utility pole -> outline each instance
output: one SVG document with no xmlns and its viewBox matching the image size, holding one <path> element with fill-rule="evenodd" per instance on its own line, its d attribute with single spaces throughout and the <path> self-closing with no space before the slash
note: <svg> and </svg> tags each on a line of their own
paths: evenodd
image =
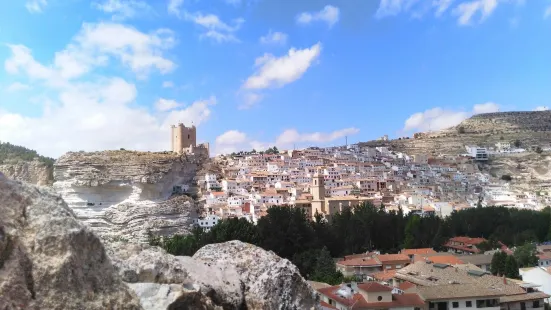
<svg viewBox="0 0 551 310">
<path fill-rule="evenodd" d="M 348 146 L 347 141 L 347 136 L 345 136 L 345 146 L 347 147 Z"/>
</svg>

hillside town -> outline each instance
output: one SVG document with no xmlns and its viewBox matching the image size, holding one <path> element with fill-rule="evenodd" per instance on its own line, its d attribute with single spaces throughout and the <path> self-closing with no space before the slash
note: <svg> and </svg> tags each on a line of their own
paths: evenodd
<svg viewBox="0 0 551 310">
<path fill-rule="evenodd" d="M 203 193 L 204 208 L 201 214 L 210 220 L 198 220 L 206 230 L 212 227 L 219 219 L 231 217 L 244 217 L 255 223 L 271 205 L 286 205 L 303 209 L 310 218 L 318 214 L 328 219 L 336 213 L 365 202 L 384 207 L 388 211 L 401 209 L 405 214 L 434 215 L 445 217 L 454 211 L 480 206 L 502 206 L 525 209 L 539 210 L 550 204 L 551 199 L 545 191 L 521 192 L 511 188 L 506 179 L 493 177 L 478 167 L 496 152 L 526 152 L 522 149 L 511 149 L 510 145 L 501 143 L 498 150 L 467 146 L 465 155 L 450 155 L 408 154 L 393 151 L 386 147 L 365 147 L 357 144 L 338 147 L 311 147 L 306 149 L 281 151 L 274 147 L 264 152 L 244 152 L 218 156 L 215 160 L 221 167 L 221 173 L 207 173 L 197 176 L 197 183 Z"/>
</svg>

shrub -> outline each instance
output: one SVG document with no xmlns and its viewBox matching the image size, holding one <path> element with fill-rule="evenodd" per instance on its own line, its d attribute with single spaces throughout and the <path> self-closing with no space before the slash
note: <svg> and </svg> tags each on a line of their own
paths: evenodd
<svg viewBox="0 0 551 310">
<path fill-rule="evenodd" d="M 501 178 L 502 180 L 507 181 L 511 181 L 512 179 L 513 178 L 509 175 L 505 174 L 506 175 L 502 175 Z"/>
</svg>

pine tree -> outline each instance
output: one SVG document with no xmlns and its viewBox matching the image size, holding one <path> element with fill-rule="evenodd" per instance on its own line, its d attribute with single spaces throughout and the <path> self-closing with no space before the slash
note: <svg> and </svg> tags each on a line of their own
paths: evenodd
<svg viewBox="0 0 551 310">
<path fill-rule="evenodd" d="M 520 278 L 518 265 L 516 260 L 513 255 L 508 255 L 506 259 L 506 274 L 505 272 L 506 277 L 515 279 L 519 279 Z"/>
<path fill-rule="evenodd" d="M 492 275 L 502 275 L 506 274 L 506 266 L 507 254 L 503 252 L 499 251 L 501 252 L 496 252 L 493 256 L 491 263 L 491 267 L 490 267 Z"/>
<path fill-rule="evenodd" d="M 314 268 L 313 274 L 310 279 L 316 281 L 330 284 L 335 285 L 342 283 L 343 279 L 343 276 L 341 272 L 336 270 L 335 263 L 328 250 L 324 247 L 319 251 L 319 255 Z"/>
</svg>

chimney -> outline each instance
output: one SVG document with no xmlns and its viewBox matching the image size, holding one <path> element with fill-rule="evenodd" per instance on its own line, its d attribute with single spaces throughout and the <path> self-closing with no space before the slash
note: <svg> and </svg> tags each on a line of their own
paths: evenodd
<svg viewBox="0 0 551 310">
<path fill-rule="evenodd" d="M 506 284 L 507 284 L 507 279 L 505 275 L 503 275 L 503 283 Z"/>
</svg>

